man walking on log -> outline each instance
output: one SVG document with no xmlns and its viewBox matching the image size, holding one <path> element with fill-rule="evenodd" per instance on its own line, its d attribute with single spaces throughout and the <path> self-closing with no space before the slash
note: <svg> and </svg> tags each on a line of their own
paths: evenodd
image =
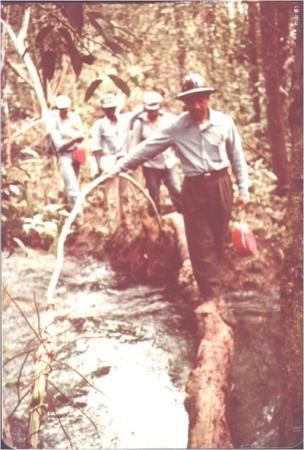
<svg viewBox="0 0 304 450">
<path fill-rule="evenodd" d="M 243 208 L 248 200 L 249 181 L 247 167 L 239 134 L 233 121 L 229 115 L 214 110 L 209 107 L 209 95 L 216 90 L 206 84 L 199 74 L 191 74 L 186 77 L 183 84 L 181 93 L 177 95 L 177 99 L 184 101 L 185 112 L 180 115 L 168 126 L 158 131 L 152 136 L 138 145 L 125 157 L 118 162 L 111 174 L 115 175 L 121 171 L 132 169 L 152 158 L 173 144 L 177 148 L 176 154 L 180 159 L 184 175 L 182 191 L 182 208 L 190 257 L 195 278 L 200 291 L 202 306 L 199 311 L 206 314 L 217 311 L 215 300 L 220 296 L 220 280 L 219 265 L 231 215 L 233 195 L 232 185 L 228 170 L 230 165 L 235 176 L 239 192 L 237 202 L 239 207 Z"/>
</svg>

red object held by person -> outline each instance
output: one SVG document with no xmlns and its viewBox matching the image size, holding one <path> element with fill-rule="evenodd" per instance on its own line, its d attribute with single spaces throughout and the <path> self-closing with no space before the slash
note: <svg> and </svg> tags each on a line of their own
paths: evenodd
<svg viewBox="0 0 304 450">
<path fill-rule="evenodd" d="M 84 149 L 80 148 L 75 148 L 72 153 L 73 161 L 81 165 L 85 163 L 86 159 L 86 154 Z"/>
<path fill-rule="evenodd" d="M 257 250 L 257 244 L 254 235 L 246 223 L 241 222 L 234 225 L 231 231 L 232 242 L 235 250 L 241 256 L 249 256 L 255 254 Z"/>
</svg>

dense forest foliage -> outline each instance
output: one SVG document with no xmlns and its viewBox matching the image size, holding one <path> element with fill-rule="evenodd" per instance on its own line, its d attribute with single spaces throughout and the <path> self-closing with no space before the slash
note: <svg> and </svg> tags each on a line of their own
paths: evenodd
<svg viewBox="0 0 304 450">
<path fill-rule="evenodd" d="M 11 251 L 20 244 L 52 250 L 65 219 L 62 203 L 62 188 L 55 159 L 47 151 L 46 140 L 48 111 L 53 108 L 56 95 L 67 94 L 72 98 L 74 107 L 80 114 L 88 131 L 100 113 L 99 100 L 105 92 L 119 92 L 122 110 L 130 111 L 140 105 L 143 91 L 152 88 L 164 92 L 166 107 L 176 113 L 182 112 L 182 105 L 176 99 L 183 77 L 189 72 L 200 72 L 217 91 L 212 97 L 212 106 L 232 115 L 240 130 L 253 184 L 249 209 L 257 235 L 270 240 L 283 261 L 280 279 L 282 300 L 282 379 L 285 395 L 282 407 L 282 446 L 293 446 L 301 439 L 302 397 L 301 383 L 302 357 L 302 297 L 301 288 L 302 266 L 302 183 L 303 13 L 303 1 L 235 1 L 222 2 L 183 1 L 179 2 L 55 3 L 27 3 L 1 2 L 2 42 L 1 71 L 2 99 L 1 112 L 2 122 L 2 247 Z M 90 226 L 106 237 L 109 225 L 101 219 Z M 81 174 L 84 184 L 91 179 L 89 161 Z M 89 202 L 93 208 L 101 204 L 96 192 Z"/>
</svg>

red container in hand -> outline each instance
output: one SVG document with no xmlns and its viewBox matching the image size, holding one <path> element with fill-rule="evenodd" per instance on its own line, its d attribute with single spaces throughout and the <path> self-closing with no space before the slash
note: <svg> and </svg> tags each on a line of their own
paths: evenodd
<svg viewBox="0 0 304 450">
<path fill-rule="evenodd" d="M 235 250 L 241 256 L 249 256 L 255 254 L 257 250 L 257 245 L 256 240 L 252 232 L 246 223 L 236 223 L 231 231 L 232 242 Z"/>
<path fill-rule="evenodd" d="M 81 148 L 75 148 L 72 153 L 73 161 L 76 163 L 80 164 L 80 165 L 85 163 L 86 159 L 86 155 L 85 150 L 84 150 Z"/>
</svg>

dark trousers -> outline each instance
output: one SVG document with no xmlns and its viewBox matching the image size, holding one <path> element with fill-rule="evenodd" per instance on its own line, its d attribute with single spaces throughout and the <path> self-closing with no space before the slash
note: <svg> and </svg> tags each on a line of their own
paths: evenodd
<svg viewBox="0 0 304 450">
<path fill-rule="evenodd" d="M 206 177 L 203 176 L 185 177 L 182 190 L 182 205 L 187 239 L 193 271 L 203 300 L 214 297 L 220 294 L 220 284 L 221 278 L 219 266 L 223 251 L 223 245 L 227 235 L 232 206 L 233 194 L 231 181 L 227 172 L 221 172 L 221 175 Z"/>
<path fill-rule="evenodd" d="M 168 169 L 157 169 L 145 167 L 143 165 L 143 172 L 145 179 L 147 188 L 158 210 L 159 210 L 160 206 L 160 187 L 162 182 L 164 183 L 168 190 L 171 200 L 177 211 L 181 212 L 181 195 L 178 176 L 174 168 Z"/>
</svg>

